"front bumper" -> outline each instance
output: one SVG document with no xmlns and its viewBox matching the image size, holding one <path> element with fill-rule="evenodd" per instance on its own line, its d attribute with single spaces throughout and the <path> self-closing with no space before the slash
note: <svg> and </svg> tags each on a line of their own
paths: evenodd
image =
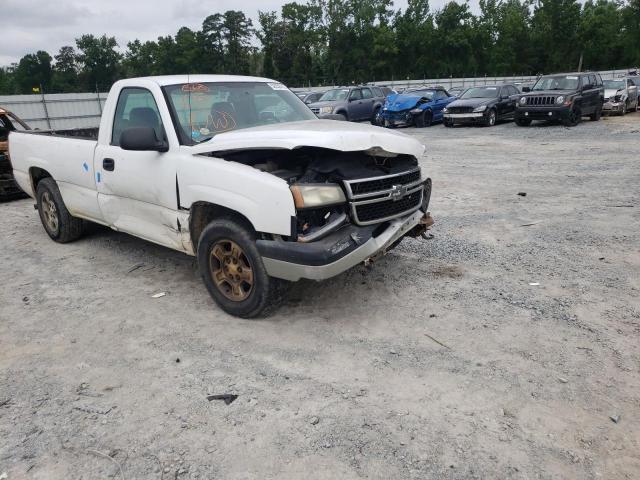
<svg viewBox="0 0 640 480">
<path fill-rule="evenodd" d="M 470 113 L 444 113 L 444 119 L 454 123 L 478 123 L 483 121 L 485 117 L 485 112 L 474 112 Z"/>
<path fill-rule="evenodd" d="M 415 115 L 408 111 L 404 111 L 396 112 L 388 110 L 383 110 L 381 115 L 386 125 L 399 126 L 412 126 L 415 122 Z"/>
<path fill-rule="evenodd" d="M 519 106 L 516 108 L 515 117 L 517 119 L 542 120 L 562 120 L 568 117 L 571 111 L 571 106 L 563 106 L 558 107 L 550 106 L 532 107 L 528 106 L 524 107 Z"/>
<path fill-rule="evenodd" d="M 606 101 L 603 105 L 603 112 L 612 113 L 622 113 L 625 102 Z"/>
<path fill-rule="evenodd" d="M 262 256 L 265 269 L 270 276 L 296 282 L 301 279 L 322 280 L 333 277 L 379 254 L 383 254 L 388 247 L 415 228 L 420 226 L 427 215 L 421 209 L 407 216 L 390 221 L 385 224 L 358 227 L 351 225 L 345 226 L 333 234 L 321 240 L 307 244 L 274 240 L 257 240 L 257 247 Z"/>
</svg>

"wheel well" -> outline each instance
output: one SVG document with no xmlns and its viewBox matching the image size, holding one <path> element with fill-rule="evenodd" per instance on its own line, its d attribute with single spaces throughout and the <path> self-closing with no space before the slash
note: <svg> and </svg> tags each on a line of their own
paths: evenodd
<svg viewBox="0 0 640 480">
<path fill-rule="evenodd" d="M 249 231 L 255 234 L 255 230 L 251 222 L 243 215 L 229 208 L 207 202 L 196 202 L 190 207 L 189 228 L 194 251 L 197 247 L 201 233 L 212 220 L 222 218 L 228 218 L 233 220 L 244 226 Z"/>
<path fill-rule="evenodd" d="M 38 167 L 31 167 L 29 170 L 32 187 L 34 195 L 35 195 L 38 183 L 45 178 L 52 178 L 52 175 L 47 171 Z"/>
</svg>

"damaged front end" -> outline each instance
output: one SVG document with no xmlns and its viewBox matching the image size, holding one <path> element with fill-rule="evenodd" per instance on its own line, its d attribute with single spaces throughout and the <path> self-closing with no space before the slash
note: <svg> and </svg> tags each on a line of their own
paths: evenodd
<svg viewBox="0 0 640 480">
<path fill-rule="evenodd" d="M 433 222 L 428 212 L 431 190 L 431 180 L 423 177 L 416 158 L 407 154 L 393 154 L 379 148 L 365 151 L 345 152 L 314 147 L 303 147 L 290 150 L 274 149 L 225 152 L 216 152 L 216 157 L 245 164 L 283 179 L 289 184 L 297 213 L 292 222 L 292 231 L 290 236 L 264 235 L 256 241 L 269 275 L 294 281 L 304 278 L 320 280 L 332 277 L 357 264 L 384 253 L 405 235 L 422 236 Z"/>
</svg>

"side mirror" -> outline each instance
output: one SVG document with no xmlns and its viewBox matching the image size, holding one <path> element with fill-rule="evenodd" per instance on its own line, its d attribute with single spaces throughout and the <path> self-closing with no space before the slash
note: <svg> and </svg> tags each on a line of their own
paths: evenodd
<svg viewBox="0 0 640 480">
<path fill-rule="evenodd" d="M 521 90 L 523 93 L 527 93 L 531 91 L 531 88 L 527 86 L 523 86 Z"/>
<path fill-rule="evenodd" d="M 148 151 L 167 152 L 169 149 L 168 144 L 164 141 L 159 140 L 154 129 L 150 127 L 132 127 L 122 131 L 120 138 L 120 146 L 123 150 L 138 151 Z"/>
</svg>

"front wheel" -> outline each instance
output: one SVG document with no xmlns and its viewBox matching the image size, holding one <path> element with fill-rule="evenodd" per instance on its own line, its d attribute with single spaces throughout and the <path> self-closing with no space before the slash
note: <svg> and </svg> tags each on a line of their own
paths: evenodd
<svg viewBox="0 0 640 480">
<path fill-rule="evenodd" d="M 65 205 L 57 185 L 54 179 L 49 177 L 41 180 L 38 184 L 36 190 L 36 197 L 37 207 L 42 224 L 50 238 L 59 243 L 67 243 L 78 239 L 84 232 L 85 222 L 81 219 L 72 216 L 69 212 Z"/>
<path fill-rule="evenodd" d="M 382 111 L 380 107 L 377 107 L 374 111 L 371 121 L 371 124 L 377 126 L 383 126 L 384 121 L 382 117 Z"/>
<path fill-rule="evenodd" d="M 531 119 L 521 118 L 516 118 L 515 122 L 517 126 L 525 127 L 530 125 L 532 121 Z"/>
<path fill-rule="evenodd" d="M 425 110 L 421 115 L 417 116 L 416 121 L 416 125 L 418 128 L 422 128 L 431 126 L 433 117 L 432 116 L 432 112 L 428 110 Z"/>
<path fill-rule="evenodd" d="M 495 125 L 496 123 L 497 115 L 495 110 L 491 108 L 485 118 L 484 125 L 487 127 L 491 127 Z"/>
<path fill-rule="evenodd" d="M 576 107 L 572 109 L 571 110 L 567 118 L 563 120 L 563 122 L 564 126 L 571 127 L 575 126 L 579 123 L 580 123 L 582 117 L 581 110 Z"/>
<path fill-rule="evenodd" d="M 601 117 L 602 113 L 602 107 L 598 107 L 594 113 L 590 115 L 590 121 L 599 121 Z"/>
<path fill-rule="evenodd" d="M 445 127 L 446 127 L 450 128 L 454 126 L 454 125 L 453 121 L 448 119 L 444 119 L 443 123 Z"/>
<path fill-rule="evenodd" d="M 243 318 L 251 318 L 265 314 L 280 303 L 286 282 L 268 276 L 260 255 L 257 249 L 253 233 L 247 228 L 231 219 L 224 218 L 213 221 L 205 228 L 200 237 L 197 253 L 198 263 L 204 282 L 211 296 L 222 309 L 229 314 Z"/>
<path fill-rule="evenodd" d="M 622 107 L 621 114 L 622 116 L 626 115 L 628 110 L 627 105 L 627 103 L 625 102 Z"/>
</svg>

